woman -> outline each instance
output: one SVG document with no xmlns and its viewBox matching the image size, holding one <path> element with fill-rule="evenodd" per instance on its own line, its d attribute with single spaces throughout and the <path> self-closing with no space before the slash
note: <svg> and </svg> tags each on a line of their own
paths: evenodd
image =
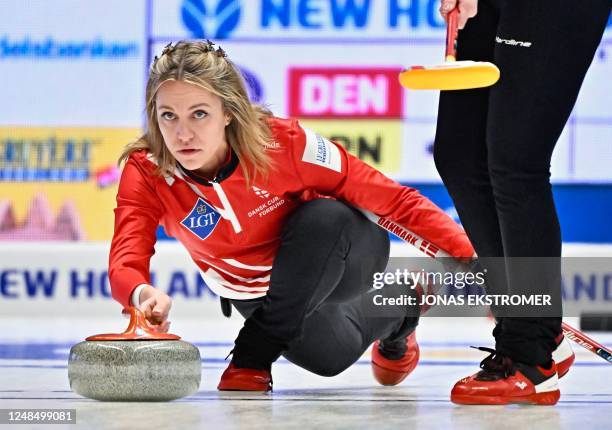
<svg viewBox="0 0 612 430">
<path fill-rule="evenodd" d="M 110 275 L 113 297 L 124 306 L 134 305 L 143 310 L 148 320 L 166 332 L 171 299 L 149 283 L 149 265 L 159 223 L 186 248 L 210 289 L 226 299 L 247 319 L 236 340 L 231 361 L 218 386 L 223 390 L 271 390 L 271 364 L 282 354 L 290 361 L 316 374 L 330 376 L 340 373 L 358 359 L 373 341 L 377 341 L 372 355 L 375 377 L 385 385 L 397 384 L 411 372 L 419 358 L 414 332 L 417 321 L 406 308 L 385 318 L 368 317 L 360 304 L 368 298 L 373 273 L 384 271 L 389 253 L 388 235 L 383 229 L 366 219 L 356 208 L 368 211 L 378 222 L 403 233 L 431 256 L 441 249 L 456 257 L 472 257 L 473 249 L 462 229 L 433 204 L 412 189 L 400 186 L 331 142 L 302 127 L 294 120 L 275 118 L 261 108 L 250 103 L 240 73 L 220 48 L 215 50 L 211 42 L 194 41 L 169 45 L 152 65 L 146 91 L 148 130 L 141 139 L 127 147 L 121 158 L 125 163 L 118 192 L 114 235 L 110 255 Z"/>
<path fill-rule="evenodd" d="M 463 91 L 441 92 L 434 155 L 437 168 L 454 202 L 461 220 L 482 262 L 495 262 L 488 267 L 491 287 L 502 293 L 549 293 L 560 302 L 561 290 L 560 271 L 561 235 L 549 179 L 552 152 L 574 105 L 582 82 L 603 34 L 612 6 L 611 0 L 580 2 L 566 0 L 442 0 L 442 16 L 459 6 L 459 31 L 457 59 L 494 62 L 502 72 L 499 82 L 491 88 Z M 556 380 L 567 371 L 575 356 L 561 333 L 561 311 L 547 317 L 510 312 L 503 317 L 494 309 L 498 322 L 493 332 L 496 342 L 495 350 L 481 364 L 482 371 L 457 382 L 450 397 L 456 403 L 479 404 L 523 403 L 556 404 L 560 394 Z"/>
</svg>

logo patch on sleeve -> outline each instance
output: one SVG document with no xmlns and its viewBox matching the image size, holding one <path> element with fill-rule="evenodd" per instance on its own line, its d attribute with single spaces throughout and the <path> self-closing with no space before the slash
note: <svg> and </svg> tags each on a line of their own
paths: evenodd
<svg viewBox="0 0 612 430">
<path fill-rule="evenodd" d="M 199 198 L 190 213 L 181 221 L 182 225 L 202 240 L 206 239 L 215 229 L 221 217 L 219 213 L 210 205 L 201 198 Z"/>
<path fill-rule="evenodd" d="M 306 143 L 303 156 L 302 161 L 318 165 L 341 173 L 341 157 L 340 150 L 330 141 L 308 129 L 304 129 L 306 136 Z"/>
</svg>

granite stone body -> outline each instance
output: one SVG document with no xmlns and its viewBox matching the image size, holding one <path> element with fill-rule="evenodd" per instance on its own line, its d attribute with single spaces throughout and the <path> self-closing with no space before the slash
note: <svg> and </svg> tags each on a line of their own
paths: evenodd
<svg viewBox="0 0 612 430">
<path fill-rule="evenodd" d="M 129 341 L 87 341 L 76 344 L 71 348 L 68 365 L 68 375 L 71 389 L 79 394 L 96 400 L 115 401 L 165 401 L 177 399 L 197 392 L 201 379 L 201 361 L 199 351 L 195 346 L 183 341 L 175 340 L 131 340 Z"/>
</svg>

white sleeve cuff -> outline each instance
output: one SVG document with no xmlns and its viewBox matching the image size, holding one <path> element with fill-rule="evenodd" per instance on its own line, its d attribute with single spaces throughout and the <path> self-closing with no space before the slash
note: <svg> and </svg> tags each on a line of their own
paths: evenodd
<svg viewBox="0 0 612 430">
<path fill-rule="evenodd" d="M 141 284 L 136 287 L 132 293 L 131 298 L 131 305 L 137 308 L 140 304 L 140 299 L 139 299 L 141 291 L 147 286 L 149 286 L 146 284 Z"/>
</svg>

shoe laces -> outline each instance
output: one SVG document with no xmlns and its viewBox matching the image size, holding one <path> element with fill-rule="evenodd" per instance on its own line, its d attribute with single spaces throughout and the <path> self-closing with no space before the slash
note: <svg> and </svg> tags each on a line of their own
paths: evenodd
<svg viewBox="0 0 612 430">
<path fill-rule="evenodd" d="M 511 358 L 501 354 L 494 349 L 485 347 L 476 347 L 472 346 L 472 347 L 481 351 L 488 352 L 491 354 L 481 361 L 480 366 L 481 370 L 477 375 L 476 379 L 480 380 L 491 381 L 500 379 L 504 379 L 516 373 L 516 368 Z"/>
</svg>

